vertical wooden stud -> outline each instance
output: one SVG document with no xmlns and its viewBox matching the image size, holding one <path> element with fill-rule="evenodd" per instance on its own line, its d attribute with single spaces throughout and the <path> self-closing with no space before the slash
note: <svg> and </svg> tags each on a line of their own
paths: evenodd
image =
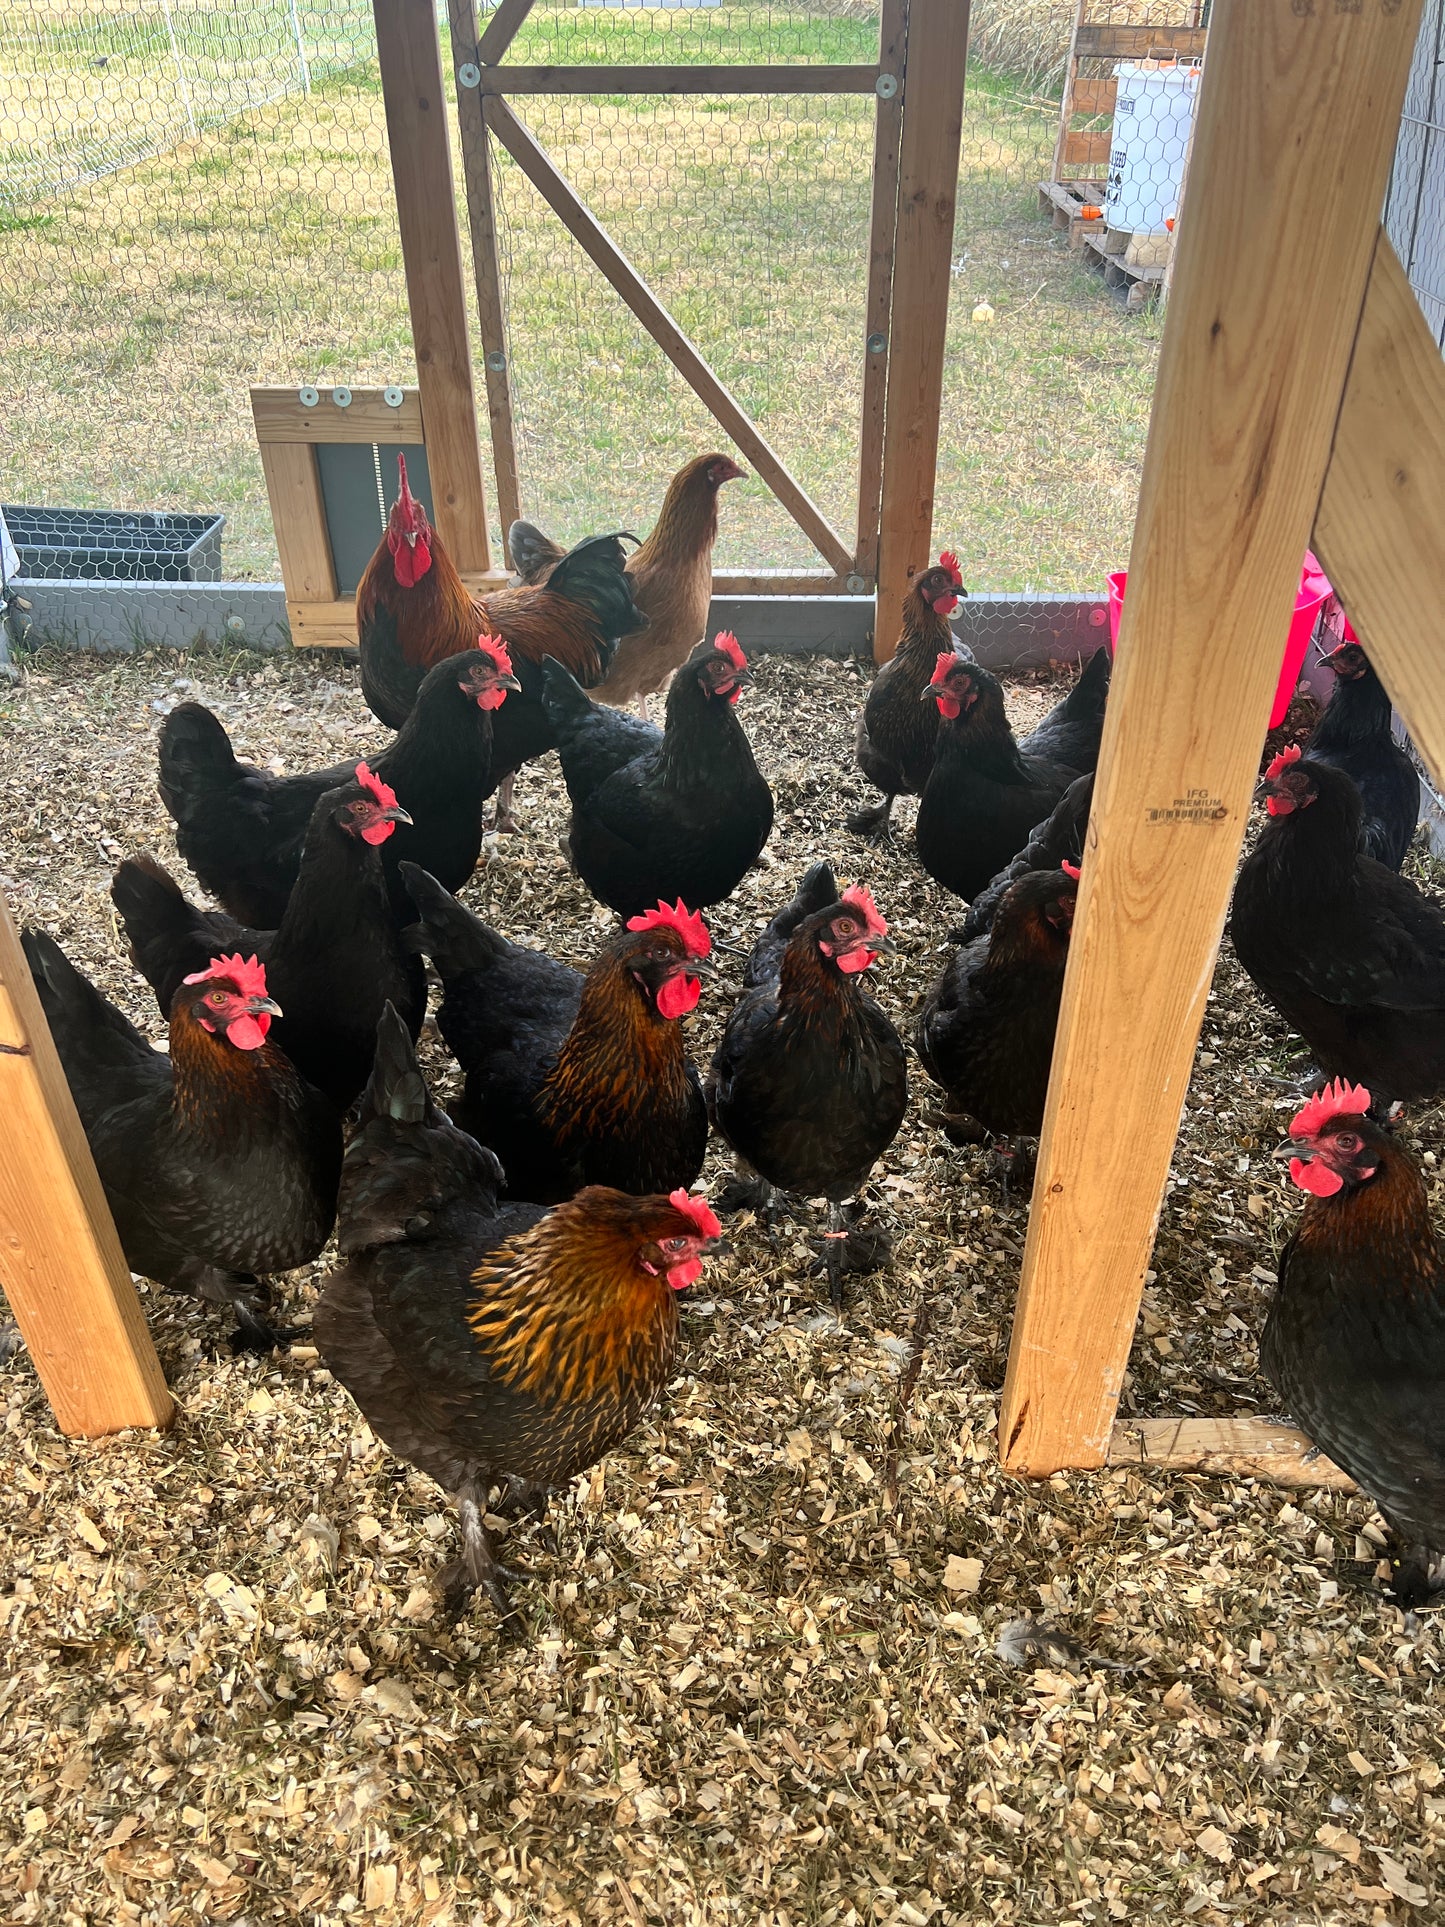
<svg viewBox="0 0 1445 1927">
<path fill-rule="evenodd" d="M 1252 792 L 1273 689 L 1359 323 L 1420 8 L 1419 0 L 1308 8 L 1292 0 L 1217 0 L 1195 128 L 1189 220 L 1183 225 L 1161 355 L 1117 659 L 1064 994 L 1001 1418 L 1000 1453 L 1009 1469 L 1036 1474 L 1103 1463 Z M 1321 203 L 1332 210 L 1327 225 L 1309 218 Z"/>
<path fill-rule="evenodd" d="M 5 1150 L 0 1160 L 0 1281 L 61 1429 L 72 1435 L 98 1436 L 130 1427 L 165 1427 L 175 1413 L 94 1164 L 7 906 L 0 894 L 0 1112 L 6 1119 Z"/>
<path fill-rule="evenodd" d="M 386 116 L 433 497 L 432 508 L 436 529 L 459 571 L 487 571 L 491 566 L 477 429 L 470 349 L 436 13 L 432 0 L 373 0 Z"/>
<path fill-rule="evenodd" d="M 888 361 L 888 337 L 897 226 L 902 107 L 909 0 L 883 0 L 880 18 L 879 71 L 892 77 L 898 88 L 890 97 L 877 96 L 863 364 L 857 532 L 855 546 L 855 569 L 867 587 L 875 586 L 878 563 L 883 447 L 883 430 Z"/>
<path fill-rule="evenodd" d="M 930 552 L 968 34 L 969 0 L 910 0 L 899 172 L 898 213 L 885 407 L 881 520 L 874 653 L 879 662 L 890 658 L 897 646 L 902 601 L 913 572 L 926 565 Z"/>
<path fill-rule="evenodd" d="M 322 493 L 315 445 L 307 443 L 261 443 L 261 458 L 287 602 L 335 602 L 339 597 Z"/>
</svg>

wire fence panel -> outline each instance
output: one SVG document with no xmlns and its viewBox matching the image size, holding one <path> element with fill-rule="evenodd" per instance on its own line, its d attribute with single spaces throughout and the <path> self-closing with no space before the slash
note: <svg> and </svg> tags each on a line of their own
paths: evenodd
<svg viewBox="0 0 1445 1927">
<path fill-rule="evenodd" d="M 1445 351 L 1445 0 L 1426 0 L 1419 39 L 1407 88 L 1400 139 L 1387 203 L 1386 227 L 1436 339 Z"/>
</svg>

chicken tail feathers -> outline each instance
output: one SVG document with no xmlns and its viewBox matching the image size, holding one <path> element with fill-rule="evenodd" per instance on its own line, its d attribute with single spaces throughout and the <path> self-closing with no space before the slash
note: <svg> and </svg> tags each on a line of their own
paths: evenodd
<svg viewBox="0 0 1445 1927">
<path fill-rule="evenodd" d="M 585 726 L 594 715 L 595 705 L 573 675 L 553 657 L 546 657 L 543 663 L 543 705 L 549 720 L 557 734 L 560 748 L 564 747 L 579 725 Z"/>
<path fill-rule="evenodd" d="M 232 785 L 242 773 L 226 730 L 213 713 L 199 703 L 187 702 L 178 705 L 164 720 L 159 735 L 159 792 L 166 807 L 177 823 L 184 823 L 192 797 Z"/>
<path fill-rule="evenodd" d="M 607 671 L 619 639 L 648 627 L 648 618 L 633 598 L 631 579 L 626 574 L 626 554 L 623 547 L 624 532 L 586 538 L 567 553 L 548 576 L 547 591 L 566 597 L 589 610 L 596 624 L 603 675 Z"/>
<path fill-rule="evenodd" d="M 109 891 L 124 928 L 132 961 L 154 990 L 162 1016 L 168 1016 L 173 996 L 187 972 L 204 968 L 208 958 L 228 950 L 256 947 L 243 945 L 241 927 L 221 914 L 203 911 L 190 903 L 170 873 L 150 854 L 142 852 L 118 865 Z"/>
<path fill-rule="evenodd" d="M 410 1031 L 389 1000 L 378 1023 L 376 1049 L 371 1076 L 362 1101 L 361 1128 L 372 1118 L 384 1116 L 402 1123 L 419 1125 L 436 1121 L 437 1114 L 417 1059 Z"/>
<path fill-rule="evenodd" d="M 418 912 L 418 921 L 407 930 L 405 938 L 415 951 L 430 957 L 445 984 L 468 971 L 484 970 L 497 963 L 510 947 L 505 939 L 466 908 L 427 871 L 405 859 L 398 864 L 399 874 Z"/>
<path fill-rule="evenodd" d="M 533 523 L 517 519 L 508 530 L 507 547 L 517 576 L 522 584 L 535 585 L 544 580 L 548 571 L 561 561 L 564 552 Z"/>
<path fill-rule="evenodd" d="M 1062 721 L 1083 721 L 1103 716 L 1110 685 L 1112 664 L 1108 648 L 1100 646 L 1085 666 L 1074 688 L 1056 713 Z"/>
<path fill-rule="evenodd" d="M 83 1121 L 94 1107 L 86 1103 L 87 1093 L 105 1094 L 109 1081 L 105 1072 L 136 1062 L 154 1059 L 155 1053 L 125 1016 L 109 1002 L 71 962 L 57 942 L 42 930 L 26 929 L 21 932 L 22 945 L 43 1010 Z"/>
<path fill-rule="evenodd" d="M 745 966 L 744 983 L 748 988 L 769 982 L 779 974 L 783 953 L 794 932 L 806 918 L 838 901 L 839 893 L 831 864 L 819 860 L 806 871 L 793 898 L 770 922 L 756 942 Z"/>
</svg>

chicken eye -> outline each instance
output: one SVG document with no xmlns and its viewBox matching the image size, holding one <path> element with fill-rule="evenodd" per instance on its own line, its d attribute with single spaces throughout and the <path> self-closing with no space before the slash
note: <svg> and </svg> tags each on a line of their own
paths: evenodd
<svg viewBox="0 0 1445 1927">
<path fill-rule="evenodd" d="M 688 1244 L 686 1237 L 678 1236 L 663 1241 L 662 1249 L 668 1253 L 679 1254 L 686 1251 Z"/>
<path fill-rule="evenodd" d="M 209 993 L 207 1000 L 211 1005 L 218 1007 L 224 1005 L 227 1000 L 225 991 L 218 989 Z"/>
<path fill-rule="evenodd" d="M 835 934 L 841 937 L 851 937 L 857 933 L 858 927 L 851 919 L 841 919 L 834 923 Z"/>
<path fill-rule="evenodd" d="M 1355 1133 L 1346 1132 L 1337 1135 L 1335 1142 L 1339 1149 L 1351 1153 L 1357 1151 L 1361 1146 L 1361 1140 Z"/>
</svg>

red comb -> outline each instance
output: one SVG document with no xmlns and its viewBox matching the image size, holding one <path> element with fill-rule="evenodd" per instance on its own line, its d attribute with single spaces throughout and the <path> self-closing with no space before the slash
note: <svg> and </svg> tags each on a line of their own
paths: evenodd
<svg viewBox="0 0 1445 1927">
<path fill-rule="evenodd" d="M 728 631 L 721 631 L 715 639 L 714 649 L 727 657 L 735 669 L 741 672 L 747 668 L 747 659 L 735 635 Z"/>
<path fill-rule="evenodd" d="M 364 761 L 357 765 L 354 778 L 360 786 L 367 790 L 380 806 L 385 809 L 395 808 L 397 804 L 396 794 L 386 783 L 372 772 Z"/>
<path fill-rule="evenodd" d="M 934 675 L 930 680 L 930 687 L 946 683 L 953 668 L 964 660 L 953 651 L 938 654 Z"/>
<path fill-rule="evenodd" d="M 857 884 L 848 887 L 844 892 L 841 900 L 859 910 L 863 916 L 867 930 L 873 935 L 886 936 L 888 925 L 877 909 L 870 891 L 864 886 Z"/>
<path fill-rule="evenodd" d="M 1279 777 L 1287 767 L 1300 760 L 1302 752 L 1299 746 L 1293 744 L 1288 746 L 1273 759 L 1266 770 L 1266 781 L 1272 781 Z"/>
<path fill-rule="evenodd" d="M 687 956 L 703 959 L 710 954 L 711 944 L 709 932 L 700 912 L 690 913 L 680 898 L 673 906 L 660 901 L 655 908 L 628 920 L 626 928 L 637 933 L 654 928 L 671 928 L 682 937 Z"/>
<path fill-rule="evenodd" d="M 722 1228 L 719 1220 L 709 1206 L 705 1197 L 693 1197 L 684 1190 L 678 1189 L 669 1194 L 669 1201 L 678 1211 L 692 1220 L 701 1235 L 708 1240 L 720 1237 Z"/>
<path fill-rule="evenodd" d="M 405 455 L 398 452 L 399 490 L 399 503 L 405 507 L 411 507 L 413 500 L 409 486 Z"/>
<path fill-rule="evenodd" d="M 213 958 L 206 970 L 184 977 L 185 984 L 194 984 L 221 978 L 233 980 L 242 997 L 264 997 L 268 994 L 264 967 L 255 955 L 247 959 L 238 954 Z"/>
<path fill-rule="evenodd" d="M 1065 859 L 1061 864 L 1062 871 L 1075 882 L 1079 881 L 1081 876 L 1081 869 Z"/>
<path fill-rule="evenodd" d="M 962 587 L 962 578 L 958 558 L 955 552 L 946 550 L 940 553 L 939 566 L 949 571 L 955 586 Z"/>
<path fill-rule="evenodd" d="M 1290 1124 L 1290 1136 L 1312 1137 L 1333 1117 L 1343 1114 L 1365 1114 L 1372 1102 L 1370 1092 L 1362 1086 L 1347 1084 L 1343 1079 L 1336 1079 L 1308 1101 Z"/>
<path fill-rule="evenodd" d="M 499 675 L 509 675 L 513 673 L 512 663 L 508 649 L 500 637 L 483 632 L 478 639 L 477 647 L 492 657 Z"/>
</svg>

